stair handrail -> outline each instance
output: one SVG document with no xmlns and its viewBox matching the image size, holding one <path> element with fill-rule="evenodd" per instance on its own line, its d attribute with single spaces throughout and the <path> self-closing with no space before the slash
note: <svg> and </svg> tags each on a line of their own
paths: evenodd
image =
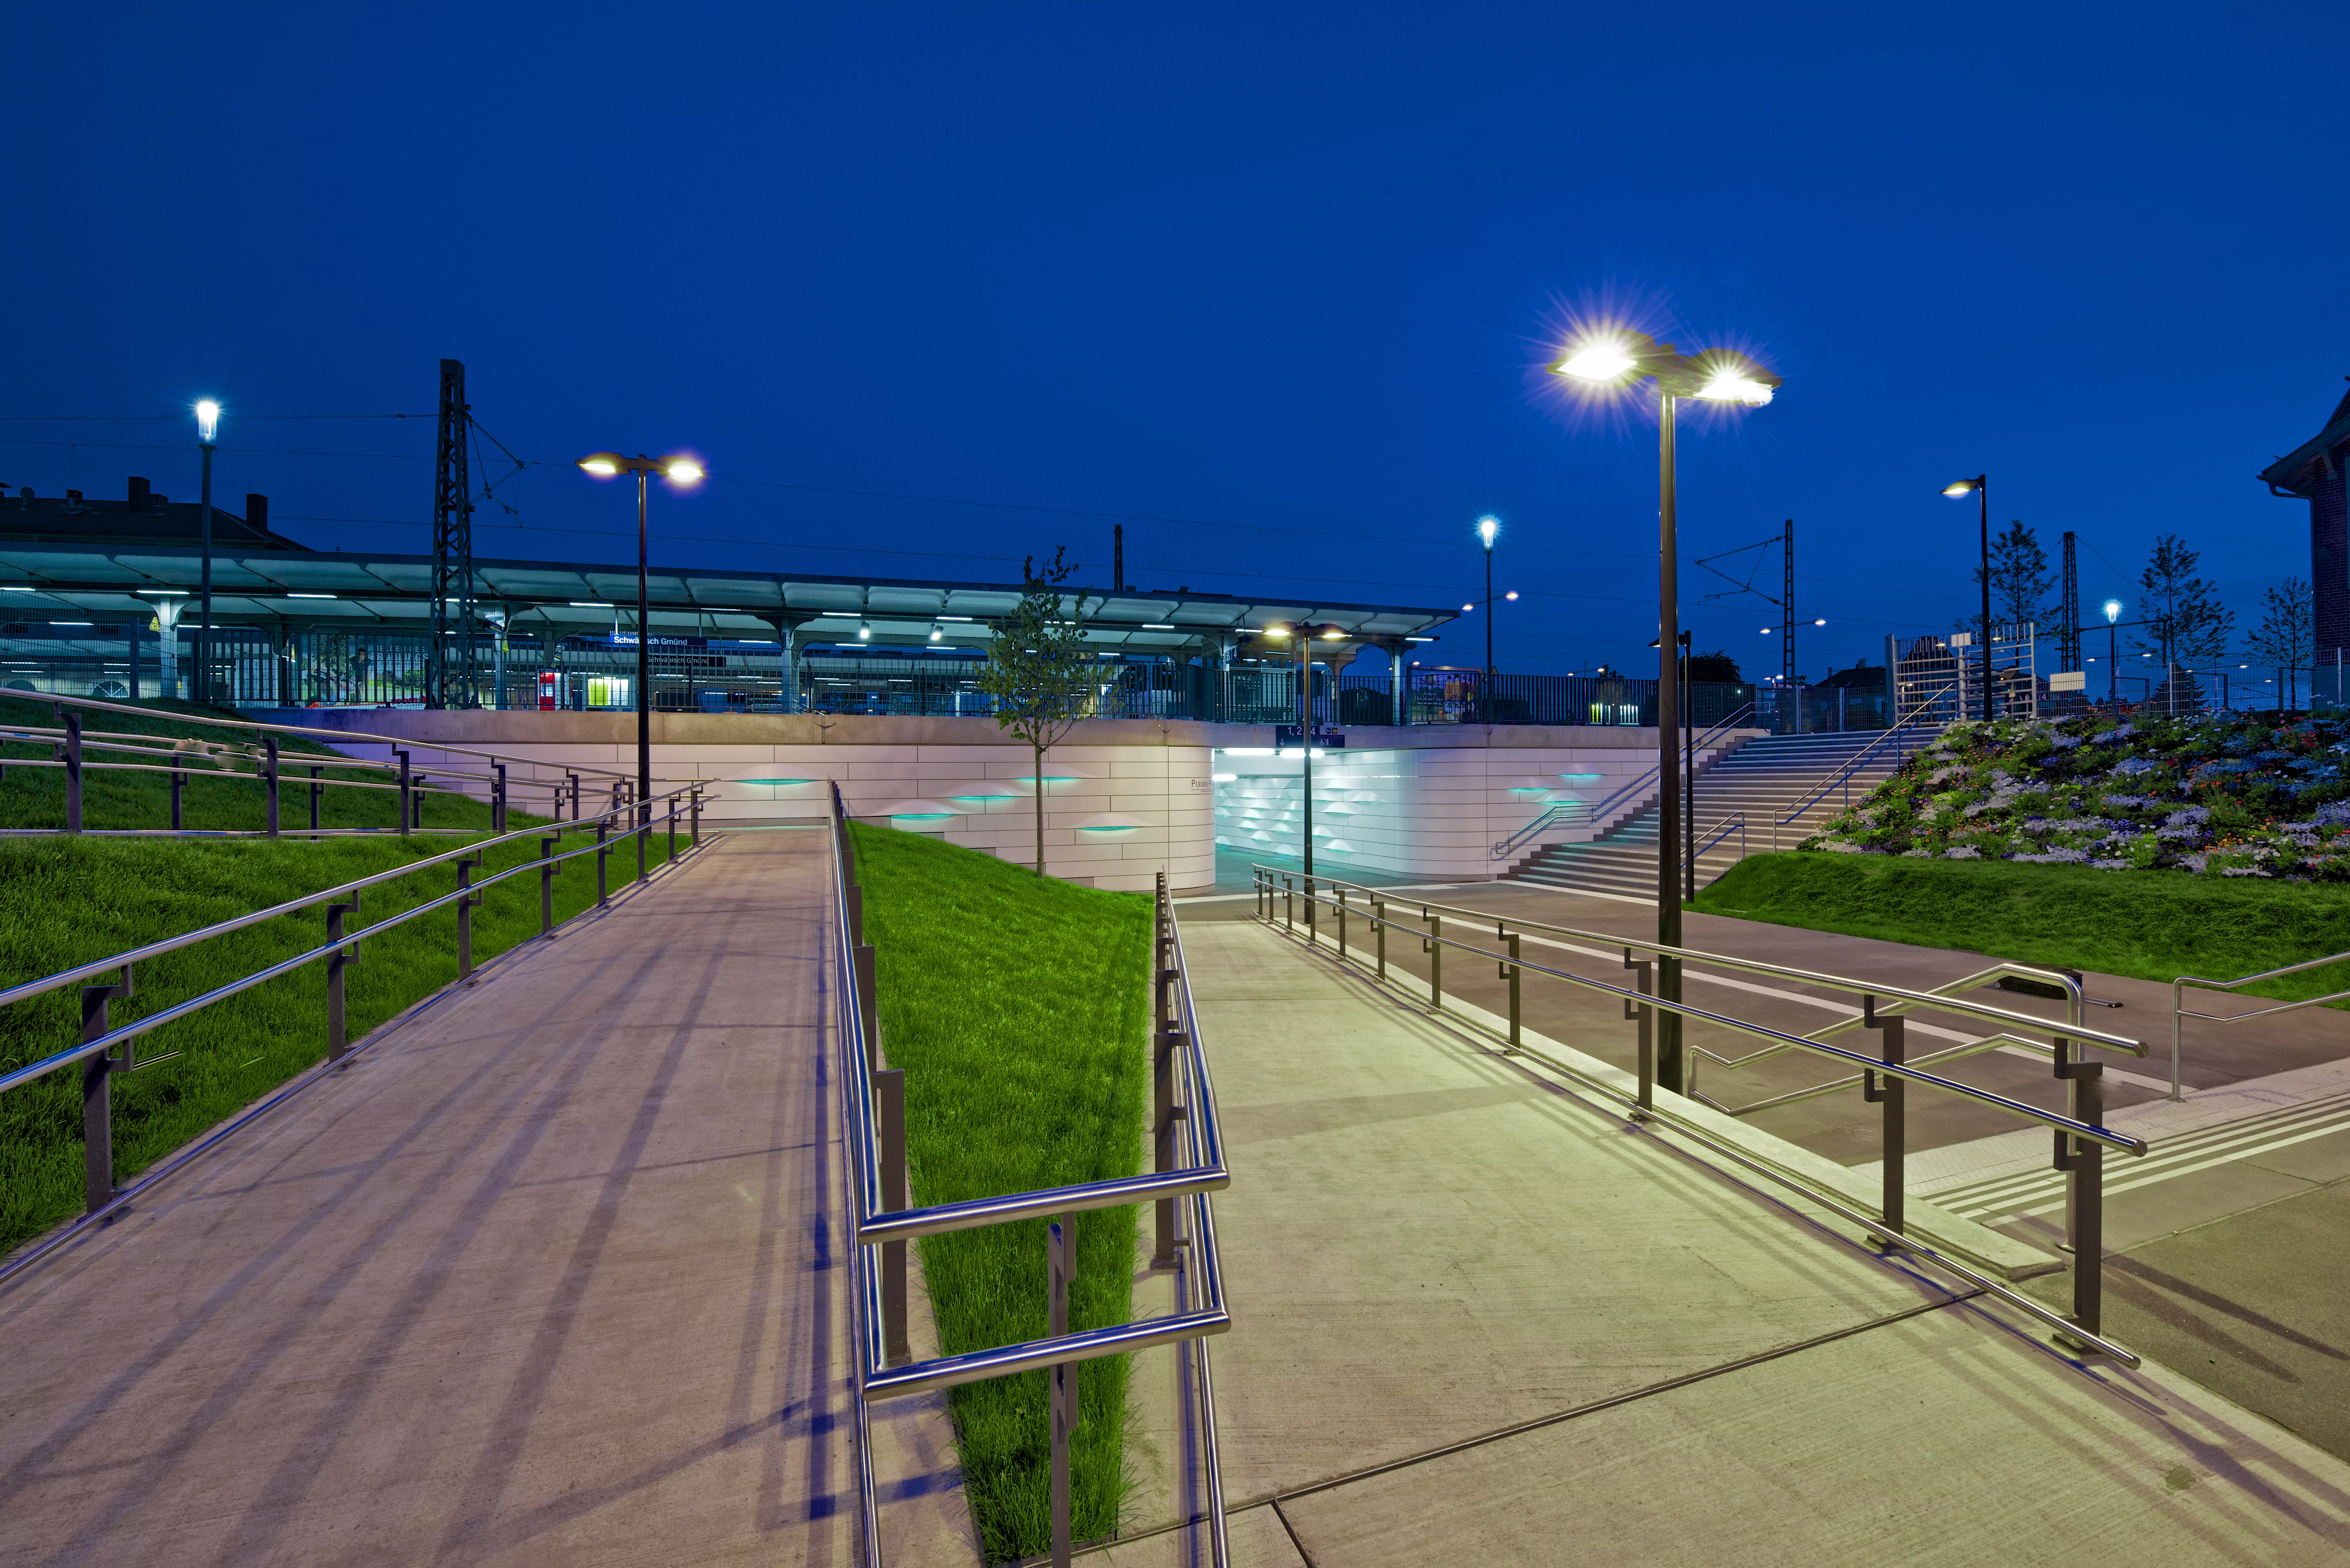
<svg viewBox="0 0 2350 1568">
<path fill-rule="evenodd" d="M 1847 784 L 1852 774 L 1881 747 L 1898 737 L 1910 725 L 1919 723 L 1934 701 L 1945 692 L 1955 690 L 1956 681 L 1939 690 L 1911 710 L 1910 716 L 1898 720 L 1877 738 L 1847 759 L 1844 764 L 1823 780 L 1809 794 L 1802 794 L 1783 810 L 1773 809 L 1773 850 L 1777 848 L 1777 830 L 1781 826 L 1791 826 L 1807 810 L 1841 784 Z"/>
<path fill-rule="evenodd" d="M 1490 858 L 1503 859 L 1525 840 L 1558 822 L 1597 821 L 1627 795 L 1654 788 L 1661 766 L 1658 763 L 1628 782 L 1596 805 L 1580 800 L 1551 803 L 1527 825 L 1492 846 Z M 1755 712 L 1755 703 L 1750 701 L 1714 724 L 1689 743 L 1692 752 L 1705 748 Z"/>
<path fill-rule="evenodd" d="M 1720 820 L 1710 829 L 1691 832 L 1685 858 L 1687 868 L 1693 869 L 1698 857 L 1735 831 L 1741 838 L 1741 859 L 1748 853 L 1746 831 L 1745 813 L 1741 809 Z"/>
</svg>

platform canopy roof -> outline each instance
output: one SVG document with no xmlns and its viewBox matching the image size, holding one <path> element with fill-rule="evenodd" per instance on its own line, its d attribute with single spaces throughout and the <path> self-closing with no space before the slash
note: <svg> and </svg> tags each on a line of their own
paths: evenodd
<svg viewBox="0 0 2350 1568">
<path fill-rule="evenodd" d="M 858 643 L 860 624 L 871 633 L 861 646 L 978 646 L 1021 596 L 1018 585 L 874 579 L 671 566 L 650 573 L 651 630 L 658 634 L 763 639 L 791 629 L 799 644 Z M 281 623 L 343 629 L 421 632 L 429 617 L 432 562 L 429 556 L 275 550 L 215 550 L 213 575 L 214 623 L 229 626 Z M 1070 607 L 1080 595 L 1091 638 L 1106 647 L 1139 653 L 1192 651 L 1275 623 L 1329 623 L 1365 641 L 1394 644 L 1430 637 L 1457 611 L 1131 588 L 1122 593 L 1072 587 Z M 0 543 L 0 619 L 39 620 L 43 607 L 123 618 L 168 597 L 192 597 L 202 579 L 199 551 L 159 546 L 89 543 Z M 507 616 L 515 633 L 564 637 L 629 628 L 633 621 L 638 580 L 632 566 L 477 559 L 473 572 L 479 607 Z"/>
</svg>

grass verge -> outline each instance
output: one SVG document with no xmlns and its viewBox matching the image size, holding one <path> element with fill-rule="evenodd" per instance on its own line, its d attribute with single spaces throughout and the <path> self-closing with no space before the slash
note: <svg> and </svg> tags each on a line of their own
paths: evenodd
<svg viewBox="0 0 2350 1568">
<path fill-rule="evenodd" d="M 1687 907 L 1703 912 L 2166 982 L 2185 972 L 2228 979 L 2350 949 L 2350 887 L 2189 876 L 2174 870 L 2103 871 L 2083 867 L 1915 858 L 1799 851 L 1752 856 L 1742 861 Z M 2334 964 L 2247 989 L 2254 993 L 2293 1001 L 2350 988 L 2350 964 Z"/>
<path fill-rule="evenodd" d="M 239 840 L 59 837 L 0 839 L 0 983 L 18 983 L 445 851 L 463 842 L 449 837 Z M 140 1055 L 181 1054 L 115 1080 L 112 1091 L 116 1180 L 122 1182 L 324 1058 L 326 1047 L 326 972 L 321 961 L 228 999 L 140 1039 Z M 83 1207 L 79 1069 L 68 1067 L 0 1096 L 0 1252 L 73 1215 Z M 113 1004 L 112 1022 L 127 1023 L 324 941 L 323 907 L 315 907 L 138 965 L 133 999 Z M 347 972 L 347 1020 L 353 1040 L 457 977 L 454 909 L 424 917 L 367 942 L 359 963 Z M 0 1011 L 0 1069 L 13 1068 L 66 1048 L 79 1038 L 78 992 L 71 986 Z M 539 877 L 526 873 L 486 891 L 472 919 L 477 965 L 540 930 Z M 352 932 L 455 888 L 454 863 L 367 892 Z M 595 901 L 595 857 L 568 862 L 555 878 L 555 912 L 558 921 Z M 482 875 L 537 857 L 536 838 L 494 850 Z M 610 884 L 617 892 L 636 871 L 632 846 L 613 850 Z M 647 868 L 666 858 L 667 836 L 658 832 L 648 840 Z M 591 832 L 563 834 L 557 853 L 594 841 Z"/>
<path fill-rule="evenodd" d="M 905 1069 L 910 1167 L 916 1201 L 937 1203 L 1133 1175 L 1139 1168 L 1145 1114 L 1151 900 L 1146 896 L 1079 888 L 983 855 L 889 828 L 853 826 L 868 940 L 876 945 L 881 1030 L 890 1065 Z M 1002 1561 L 1049 1549 L 1049 1450 L 1044 1373 L 957 1386 L 950 1398 L 969 1499 L 988 1558 Z M 923 1238 L 920 1259 L 945 1354 L 957 1354 L 1041 1336 L 1046 1332 L 1044 1220 Z M 1081 1421 L 1073 1439 L 1072 1534 L 1080 1541 L 1111 1534 L 1124 1498 L 1125 1359 L 1109 1358 L 1085 1363 L 1080 1378 Z M 1129 1320 L 1138 1210 L 1090 1210 L 1076 1217 L 1078 1263 L 1071 1292 L 1071 1325 L 1081 1330 Z"/>
<path fill-rule="evenodd" d="M 234 774 L 206 761 L 193 761 L 187 769 L 182 819 L 189 831 L 258 830 L 265 826 L 265 793 L 250 758 L 239 758 Z M 60 828 L 66 824 L 66 772 L 55 767 L 7 767 L 11 762 L 57 759 L 57 748 L 42 742 L 0 742 L 0 828 Z M 114 771 L 92 767 L 84 774 L 84 826 L 91 829 L 165 828 L 171 826 L 169 774 Z M 185 722 L 184 715 L 233 720 L 242 717 L 230 711 L 161 700 L 140 703 L 139 715 L 88 710 L 81 713 L 85 738 L 100 733 L 150 735 L 249 745 L 252 734 Z M 324 779 L 382 784 L 395 777 L 383 772 L 325 765 L 337 753 L 321 742 L 289 736 L 281 738 L 282 822 L 286 831 L 308 825 L 308 768 L 319 764 Z M 395 790 L 328 788 L 321 792 L 321 827 L 397 827 L 398 794 Z M 457 794 L 428 788 L 423 791 L 421 826 L 430 828 L 488 828 L 490 807 Z M 58 728 L 54 705 L 17 696 L 0 697 L 0 724 Z M 148 761 L 86 744 L 88 763 Z M 515 812 L 509 821 L 516 827 L 533 820 Z"/>
</svg>

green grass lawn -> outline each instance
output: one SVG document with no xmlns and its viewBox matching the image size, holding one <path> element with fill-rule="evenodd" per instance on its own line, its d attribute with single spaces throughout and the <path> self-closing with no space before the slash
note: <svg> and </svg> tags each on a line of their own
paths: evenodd
<svg viewBox="0 0 2350 1568">
<path fill-rule="evenodd" d="M 128 839 L 58 836 L 0 839 L 0 985 L 13 985 L 453 849 L 457 836 L 369 836 L 365 839 Z M 314 963 L 142 1037 L 141 1055 L 180 1054 L 114 1080 L 115 1180 L 125 1180 L 324 1058 L 327 1049 L 327 968 Z M 0 1096 L 0 1251 L 76 1214 L 82 1205 L 80 1072 L 70 1067 Z M 134 996 L 112 1009 L 123 1023 L 315 946 L 328 935 L 322 908 L 313 908 L 139 965 Z M 456 978 L 456 912 L 447 909 L 371 940 L 348 975 L 346 1017 L 352 1040 Z M 67 987 L 0 1012 L 0 1071 L 51 1054 L 80 1038 L 80 993 Z M 538 932 L 538 876 L 524 875 L 491 889 L 472 919 L 475 965 Z M 157 774 L 91 774 L 91 826 L 120 810 L 120 826 L 168 826 L 167 778 Z M 64 814 L 64 793 L 55 769 L 10 769 L 0 785 L 0 823 L 53 823 Z M 352 932 L 457 887 L 452 864 L 368 892 Z M 204 781 L 217 794 L 188 789 L 188 824 L 198 826 L 197 802 L 206 798 L 213 826 L 261 826 L 261 793 L 250 782 Z M 561 920 L 595 902 L 595 856 L 582 856 L 555 876 L 555 917 Z M 424 824 L 487 830 L 487 806 L 427 790 Z M 392 826 L 391 794 L 361 794 L 342 820 Z M 539 857 L 534 836 L 493 852 L 481 875 Z M 611 886 L 618 891 L 638 869 L 634 847 L 621 846 L 611 855 Z M 669 836 L 656 829 L 646 849 L 646 868 L 666 857 Z M 591 832 L 563 832 L 557 853 L 596 841 Z M 515 830 L 541 824 L 518 811 L 507 819 Z M 189 732 L 158 713 L 158 734 Z"/>
<path fill-rule="evenodd" d="M 1014 864 L 894 829 L 853 826 L 868 939 L 876 947 L 882 1038 L 890 1065 L 906 1070 L 909 1156 L 915 1202 L 931 1204 L 1127 1176 L 1139 1171 L 1145 1127 L 1152 902 L 1147 896 L 1091 889 L 1042 878 Z M 973 1514 L 991 1561 L 1049 1549 L 1048 1431 L 1044 1373 L 955 1387 L 951 1406 Z M 952 1355 L 1040 1336 L 1046 1332 L 1044 1220 L 923 1238 L 920 1254 L 944 1351 Z M 1080 1376 L 1081 1421 L 1073 1441 L 1073 1535 L 1080 1541 L 1110 1535 L 1123 1502 L 1126 1360 L 1108 1358 L 1085 1363 Z M 1136 1209 L 1087 1211 L 1076 1217 L 1078 1264 L 1071 1293 L 1071 1325 L 1088 1329 L 1128 1321 L 1136 1259 Z"/>
<path fill-rule="evenodd" d="M 208 762 L 191 763 L 183 801 L 184 825 L 190 830 L 262 829 L 265 825 L 265 793 L 249 759 L 237 761 L 238 777 Z M 84 826 L 90 829 L 170 828 L 169 774 L 88 769 L 84 775 Z M 10 761 L 56 758 L 54 745 L 9 742 L 0 745 L 0 766 L 7 773 L 0 792 L 0 828 L 57 828 L 66 825 L 66 781 L 63 768 L 5 767 Z M 252 733 L 187 722 L 182 715 L 232 719 L 239 716 L 224 710 L 159 700 L 140 703 L 140 714 L 82 711 L 84 736 L 100 732 L 193 738 L 244 746 L 255 742 Z M 307 826 L 308 820 L 307 769 L 337 754 L 321 742 L 281 735 L 282 828 Z M 328 788 L 322 792 L 321 827 L 396 827 L 397 791 Z M 430 828 L 488 828 L 490 809 L 458 794 L 426 789 L 421 826 Z M 60 728 L 53 704 L 12 695 L 0 697 L 0 725 Z M 325 767 L 322 777 L 381 784 L 397 777 L 380 770 Z M 149 761 L 85 744 L 85 762 Z M 544 804 L 543 791 L 512 795 L 514 801 Z M 512 826 L 531 820 L 510 813 Z"/>
<path fill-rule="evenodd" d="M 2076 866 L 1913 858 L 1810 851 L 1757 855 L 1742 861 L 1689 906 L 1693 910 L 1918 945 L 1962 950 L 2022 961 L 2168 982 L 2183 972 L 2228 979 L 2350 949 L 2350 886 L 2190 875 L 2175 870 L 2104 871 Z M 2260 994 L 2293 1001 L 2350 988 L 2350 964 L 2334 964 L 2249 989 Z"/>
</svg>

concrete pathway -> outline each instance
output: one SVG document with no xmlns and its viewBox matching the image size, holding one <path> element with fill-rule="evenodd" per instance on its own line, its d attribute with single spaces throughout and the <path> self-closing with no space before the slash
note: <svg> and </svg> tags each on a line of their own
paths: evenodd
<svg viewBox="0 0 2350 1568">
<path fill-rule="evenodd" d="M 0 1293 L 0 1558 L 12 1564 L 841 1563 L 856 1547 L 837 1130 L 818 970 L 826 915 L 818 833 L 735 834 L 627 900 L 514 956 L 369 1046 L 351 1066 L 198 1162 L 124 1220 Z M 910 1400 L 877 1411 L 877 1446 L 894 1562 L 975 1561 L 941 1407 Z"/>
<path fill-rule="evenodd" d="M 1659 1135 L 1628 1127 L 1600 1100 L 1401 1005 L 1274 933 L 1237 920 L 1187 923 L 1186 946 L 1216 1072 L 1235 1179 L 1218 1211 L 1235 1327 L 1215 1345 L 1227 1484 L 1240 1562 L 1340 1568 L 1394 1563 L 2012 1564 L 2046 1563 L 2332 1563 L 2350 1553 L 2350 1468 L 2158 1366 L 2137 1373 L 2071 1364 L 2008 1316 L 1874 1255 L 1803 1204 L 1731 1179 Z M 1119 1567 L 1196 1561 L 1183 1535 L 1122 1542 L 1104 1555 Z"/>
</svg>

